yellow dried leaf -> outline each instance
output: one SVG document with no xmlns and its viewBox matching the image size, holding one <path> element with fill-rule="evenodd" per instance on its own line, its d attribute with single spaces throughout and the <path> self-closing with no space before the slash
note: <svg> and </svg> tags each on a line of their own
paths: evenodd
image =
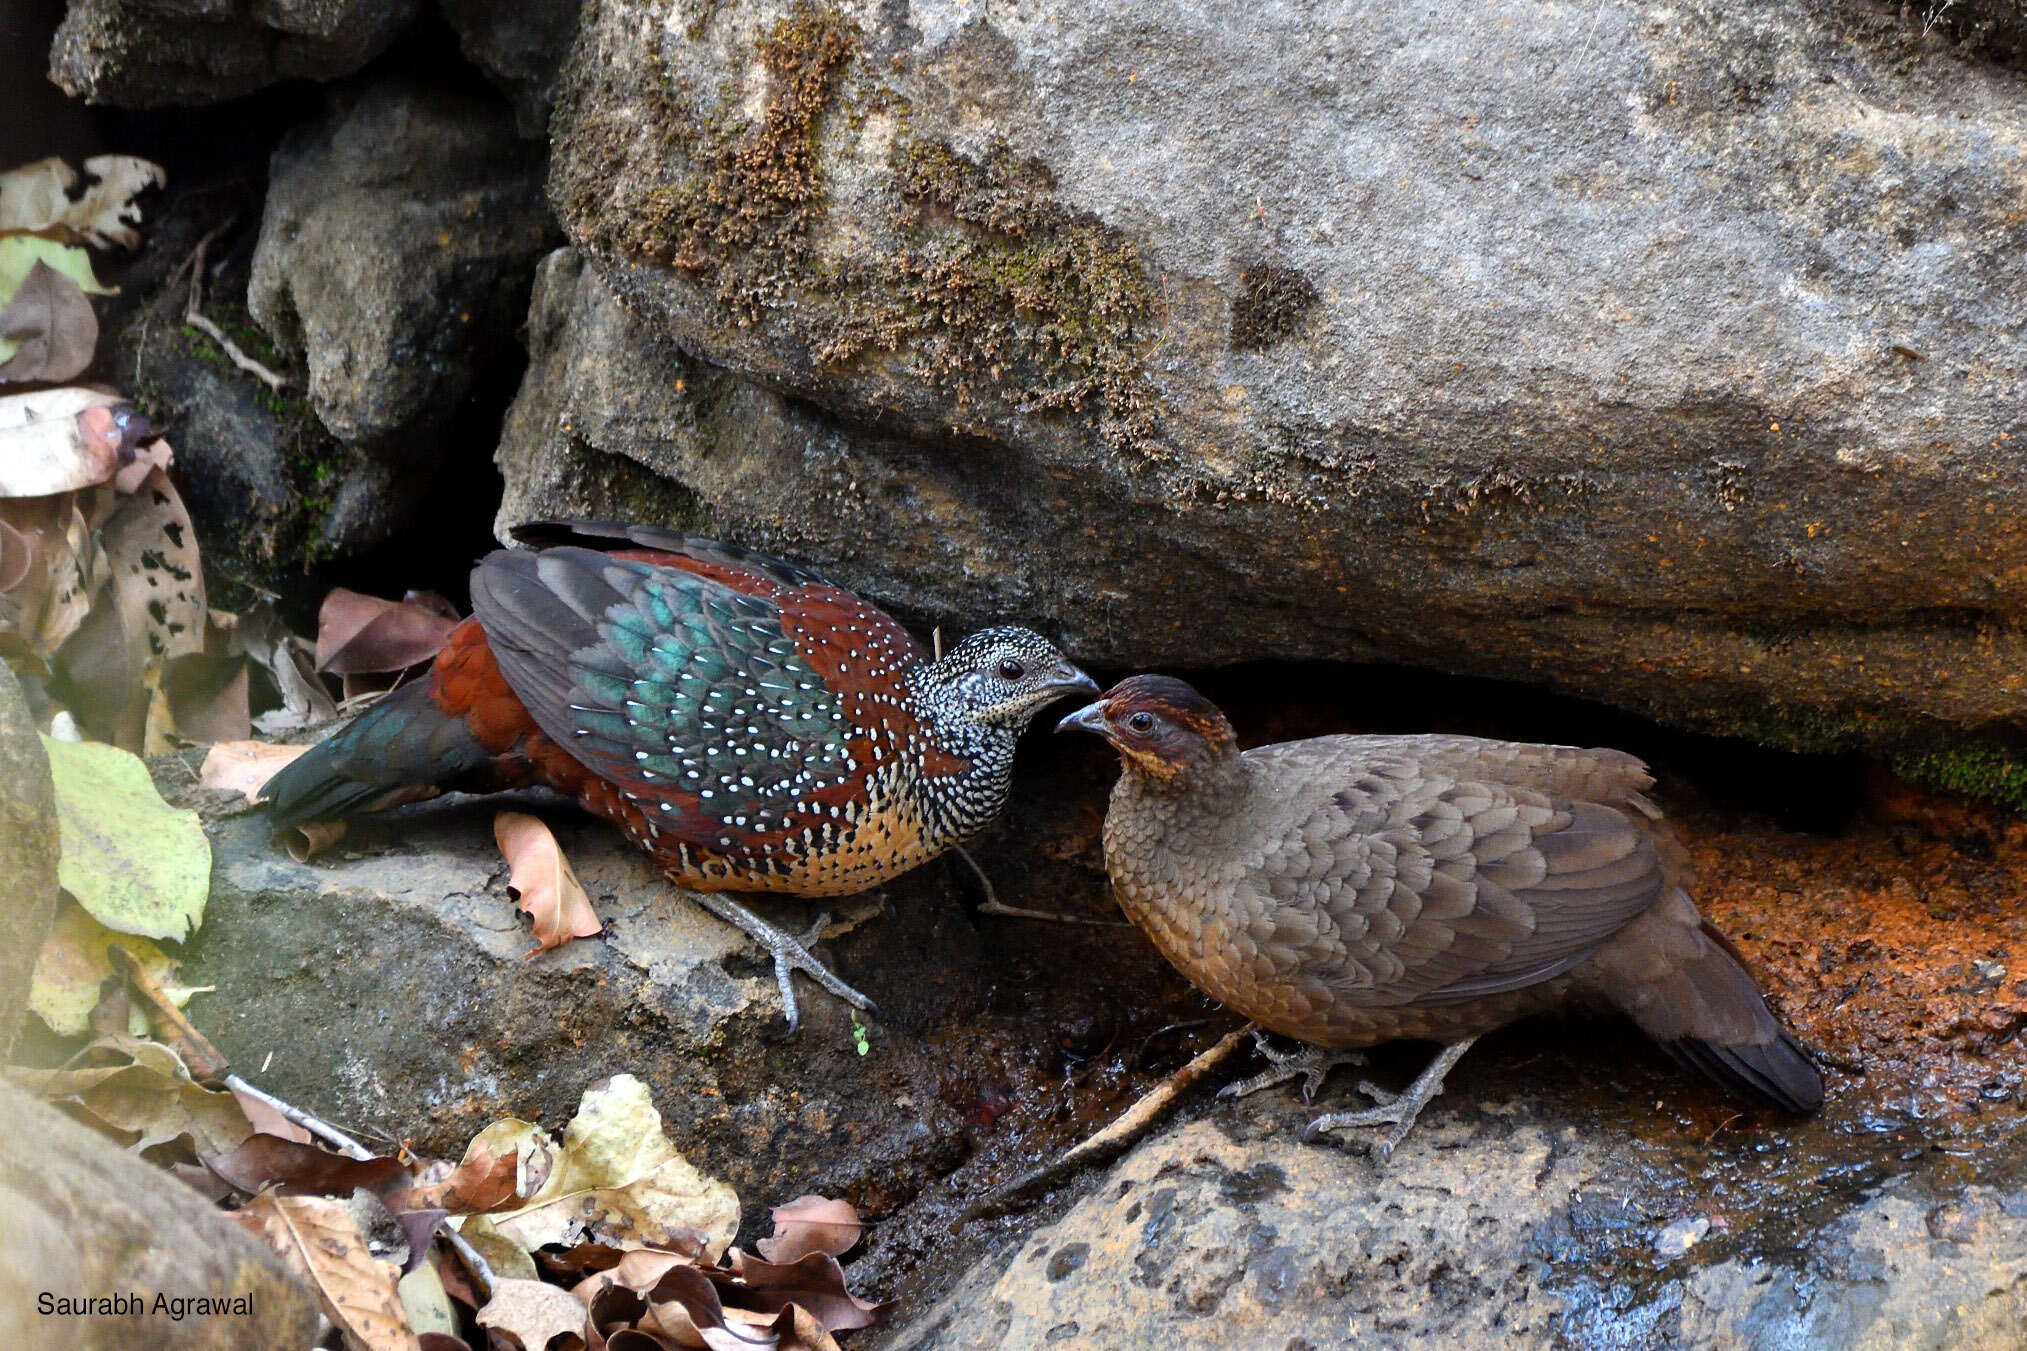
<svg viewBox="0 0 2027 1351">
<path fill-rule="evenodd" d="M 239 1220 L 269 1244 L 290 1268 L 317 1290 L 327 1316 L 340 1329 L 352 1351 L 413 1351 L 420 1346 L 398 1292 L 398 1268 L 372 1255 L 351 1209 L 345 1201 L 322 1196 L 285 1196 L 270 1192 L 258 1195 L 238 1213 Z"/>
<path fill-rule="evenodd" d="M 668 1139 L 645 1083 L 624 1073 L 586 1090 L 559 1148 L 547 1134 L 518 1121 L 512 1125 L 518 1147 L 553 1151 L 554 1163 L 527 1207 L 490 1216 L 491 1226 L 531 1251 L 548 1243 L 570 1245 L 585 1238 L 622 1248 L 675 1244 L 688 1234 L 701 1238 L 712 1261 L 721 1256 L 737 1230 L 739 1207 L 733 1188 L 693 1167 Z M 507 1142 L 498 1136 L 489 1142 L 496 1150 Z"/>
</svg>

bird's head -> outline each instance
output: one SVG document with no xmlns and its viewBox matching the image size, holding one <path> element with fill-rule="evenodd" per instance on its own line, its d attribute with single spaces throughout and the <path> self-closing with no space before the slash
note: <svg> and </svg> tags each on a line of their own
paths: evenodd
<svg viewBox="0 0 2027 1351">
<path fill-rule="evenodd" d="M 1121 754 L 1128 769 L 1159 781 L 1172 781 L 1190 770 L 1216 763 L 1236 750 L 1236 733 L 1221 711 L 1187 683 L 1170 677 L 1143 674 L 1123 680 L 1092 703 L 1061 720 L 1057 731 L 1086 730 L 1106 738 Z"/>
<path fill-rule="evenodd" d="M 1041 635 L 1020 627 L 1002 626 L 979 631 L 955 645 L 925 671 L 926 683 L 946 712 L 974 725 L 1019 733 L 1040 709 L 1071 694 L 1095 694 L 1100 687 Z"/>
</svg>

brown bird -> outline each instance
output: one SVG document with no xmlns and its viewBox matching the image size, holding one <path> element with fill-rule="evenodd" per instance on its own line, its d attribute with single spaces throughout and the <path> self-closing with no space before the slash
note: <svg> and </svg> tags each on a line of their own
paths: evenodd
<svg viewBox="0 0 2027 1351">
<path fill-rule="evenodd" d="M 1803 1049 L 1769 1011 L 1737 951 L 1693 906 L 1687 854 L 1644 793 L 1653 782 L 1642 762 L 1622 752 L 1439 735 L 1322 737 L 1240 751 L 1227 718 L 1186 683 L 1158 676 L 1131 677 L 1058 725 L 1101 734 L 1121 753 L 1123 767 L 1104 825 L 1105 858 L 1121 907 L 1196 986 L 1268 1029 L 1311 1045 L 1293 1056 L 1260 1049 L 1277 1067 L 1224 1091 L 1243 1095 L 1302 1074 L 1307 1097 L 1333 1064 L 1361 1062 L 1350 1052 L 1399 1038 L 1437 1040 L 1445 1049 L 1403 1095 L 1360 1084 L 1376 1108 L 1319 1117 L 1304 1133 L 1389 1124 L 1379 1155 L 1387 1158 L 1476 1037 L 1525 1016 L 1580 1002 L 1621 1010 L 1674 1056 L 1727 1086 L 1795 1113 L 1820 1106 L 1822 1083 Z"/>
</svg>

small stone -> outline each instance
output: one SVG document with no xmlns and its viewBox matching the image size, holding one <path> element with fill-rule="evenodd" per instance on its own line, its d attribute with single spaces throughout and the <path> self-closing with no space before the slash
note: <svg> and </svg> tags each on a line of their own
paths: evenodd
<svg viewBox="0 0 2027 1351">
<path fill-rule="evenodd" d="M 1679 1217 L 1662 1229 L 1656 1237 L 1654 1247 L 1656 1254 L 1665 1260 L 1673 1260 L 1684 1255 L 1707 1235 L 1713 1226 L 1707 1216 Z"/>
</svg>

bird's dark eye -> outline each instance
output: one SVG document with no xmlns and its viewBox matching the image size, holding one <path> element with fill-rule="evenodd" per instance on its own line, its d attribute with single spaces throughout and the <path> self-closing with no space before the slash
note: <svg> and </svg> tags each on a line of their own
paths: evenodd
<svg viewBox="0 0 2027 1351">
<path fill-rule="evenodd" d="M 1154 716 L 1150 712 L 1142 711 L 1131 714 L 1127 720 L 1127 725 L 1130 730 L 1137 733 L 1147 733 L 1153 729 L 1155 722 Z"/>
<path fill-rule="evenodd" d="M 1022 679 L 1026 670 L 1020 661 L 1011 658 L 1001 660 L 998 666 L 998 672 L 1001 677 L 1010 681 Z"/>
</svg>

